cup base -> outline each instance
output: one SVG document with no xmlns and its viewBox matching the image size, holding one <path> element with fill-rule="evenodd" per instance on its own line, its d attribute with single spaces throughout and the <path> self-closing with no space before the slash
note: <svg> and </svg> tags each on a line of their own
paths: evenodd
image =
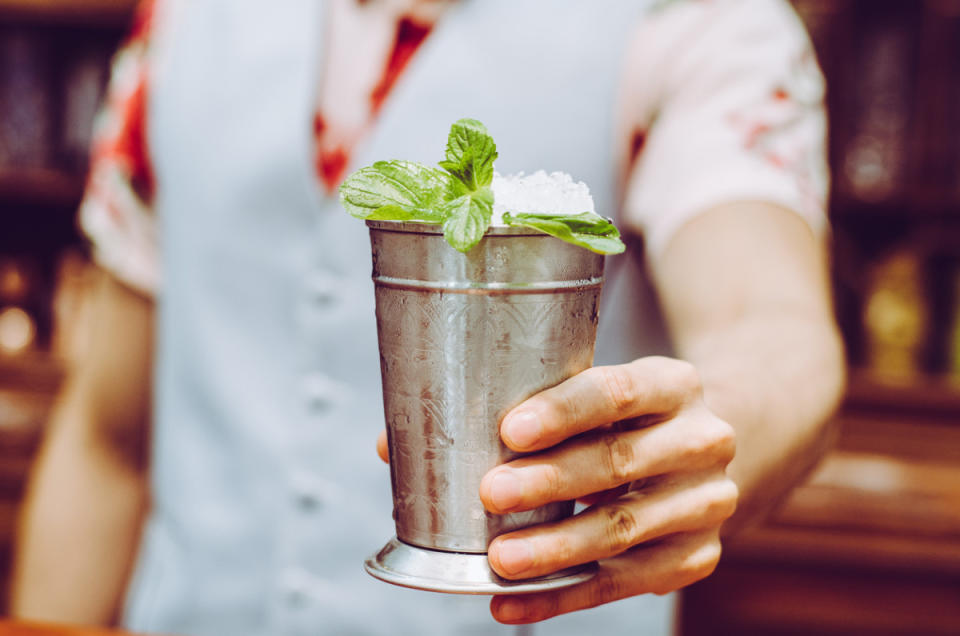
<svg viewBox="0 0 960 636">
<path fill-rule="evenodd" d="M 514 581 L 502 578 L 489 567 L 486 553 L 459 553 L 427 549 L 406 544 L 394 537 L 377 553 L 366 560 L 363 566 L 369 574 L 385 582 L 409 588 L 447 593 L 484 595 L 530 593 L 558 589 L 578 584 L 590 579 L 595 575 L 597 567 L 595 562 L 559 571 L 548 576 Z"/>
</svg>

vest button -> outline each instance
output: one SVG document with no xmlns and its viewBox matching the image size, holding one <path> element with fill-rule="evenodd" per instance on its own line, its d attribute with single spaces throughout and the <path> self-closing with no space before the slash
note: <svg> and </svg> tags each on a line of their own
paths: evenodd
<svg viewBox="0 0 960 636">
<path fill-rule="evenodd" d="M 323 479 L 304 470 L 297 470 L 291 475 L 290 482 L 293 502 L 300 511 L 307 513 L 318 511 L 326 503 L 336 498 L 336 487 Z"/>
<path fill-rule="evenodd" d="M 337 390 L 334 382 L 321 373 L 314 373 L 305 377 L 303 381 L 303 391 L 308 409 L 315 413 L 325 412 L 332 407 L 334 397 Z"/>
<path fill-rule="evenodd" d="M 329 309 L 333 304 L 335 300 L 335 296 L 331 293 L 327 292 L 316 292 L 312 299 L 314 304 L 318 309 L 323 310 Z"/>
<path fill-rule="evenodd" d="M 307 277 L 306 288 L 307 298 L 312 307 L 316 310 L 321 311 L 328 311 L 334 307 L 339 298 L 338 288 L 343 285 L 343 281 L 332 275 L 325 272 L 314 272 Z"/>
<path fill-rule="evenodd" d="M 310 598 L 310 575 L 300 568 L 290 568 L 281 573 L 281 591 L 283 598 L 287 605 L 294 607 L 302 607 L 306 605 Z"/>
<path fill-rule="evenodd" d="M 295 496 L 297 507 L 306 512 L 310 512 L 319 509 L 322 503 L 322 499 L 318 493 L 310 492 L 298 492 Z"/>
</svg>

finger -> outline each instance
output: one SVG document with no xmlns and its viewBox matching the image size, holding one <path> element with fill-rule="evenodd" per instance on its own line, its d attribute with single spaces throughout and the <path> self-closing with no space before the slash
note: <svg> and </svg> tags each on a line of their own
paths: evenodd
<svg viewBox="0 0 960 636">
<path fill-rule="evenodd" d="M 669 421 L 638 430 L 617 431 L 610 429 L 579 437 L 546 451 L 520 458 L 492 469 L 481 480 L 479 495 L 488 511 L 498 514 L 532 509 L 552 502 L 576 499 L 623 485 L 639 479 L 678 471 L 691 472 L 728 464 L 734 456 L 735 436 L 731 426 L 701 406 L 685 412 Z"/>
<path fill-rule="evenodd" d="M 516 624 L 533 623 L 561 614 L 597 606 L 617 600 L 645 593 L 665 594 L 700 580 L 713 572 L 720 557 L 721 548 L 717 530 L 673 536 L 655 545 L 639 547 L 619 557 L 602 562 L 595 577 L 581 584 L 555 591 L 513 596 L 506 595 L 496 596 L 491 600 L 491 614 L 500 623 Z"/>
<path fill-rule="evenodd" d="M 670 535 L 718 527 L 735 512 L 738 488 L 720 470 L 689 476 L 685 479 L 658 484 L 649 490 L 629 493 L 615 501 L 593 506 L 580 514 L 559 522 L 531 527 L 497 537 L 489 546 L 488 556 L 491 566 L 503 577 L 513 579 L 536 577 L 579 564 L 614 557 L 640 544 Z"/>
<path fill-rule="evenodd" d="M 612 422 L 652 413 L 670 413 L 701 395 L 701 384 L 695 369 L 689 363 L 664 357 L 646 357 L 624 365 L 590 368 L 556 386 L 536 394 L 509 412 L 501 423 L 501 437 L 506 445 L 515 451 L 531 451 L 550 447 L 567 438 Z"/>
<path fill-rule="evenodd" d="M 382 461 L 389 464 L 389 457 L 387 437 L 386 431 L 382 430 L 377 438 L 376 447 L 377 453 Z"/>
</svg>

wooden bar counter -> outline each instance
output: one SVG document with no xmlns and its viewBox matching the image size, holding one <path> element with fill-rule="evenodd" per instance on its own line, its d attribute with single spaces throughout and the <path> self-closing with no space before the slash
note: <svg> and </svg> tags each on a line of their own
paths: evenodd
<svg viewBox="0 0 960 636">
<path fill-rule="evenodd" d="M 128 632 L 95 628 L 74 627 L 62 625 L 13 621 L 0 619 L 0 636 L 134 636 Z"/>
<path fill-rule="evenodd" d="M 809 478 L 795 490 L 769 521 L 736 537 L 725 546 L 724 555 L 714 575 L 684 590 L 680 613 L 682 636 L 714 636 L 728 634 L 756 636 L 894 636 L 960 635 L 960 386 L 939 378 L 924 378 L 908 385 L 882 384 L 855 373 L 838 419 L 839 435 L 836 445 Z"/>
</svg>

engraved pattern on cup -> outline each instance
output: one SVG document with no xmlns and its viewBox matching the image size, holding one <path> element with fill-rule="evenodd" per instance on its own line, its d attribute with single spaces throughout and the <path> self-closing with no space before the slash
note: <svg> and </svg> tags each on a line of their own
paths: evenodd
<svg viewBox="0 0 960 636">
<path fill-rule="evenodd" d="M 438 226 L 395 222 L 370 222 L 379 340 L 397 537 L 405 543 L 445 551 L 484 553 L 493 537 L 528 525 L 561 519 L 573 513 L 573 502 L 559 502 L 526 512 L 502 515 L 488 514 L 478 496 L 479 482 L 489 468 L 518 456 L 503 445 L 499 437 L 499 422 L 511 408 L 533 394 L 591 366 L 604 257 L 530 230 L 497 228 L 465 256 L 447 245 Z"/>
</svg>

